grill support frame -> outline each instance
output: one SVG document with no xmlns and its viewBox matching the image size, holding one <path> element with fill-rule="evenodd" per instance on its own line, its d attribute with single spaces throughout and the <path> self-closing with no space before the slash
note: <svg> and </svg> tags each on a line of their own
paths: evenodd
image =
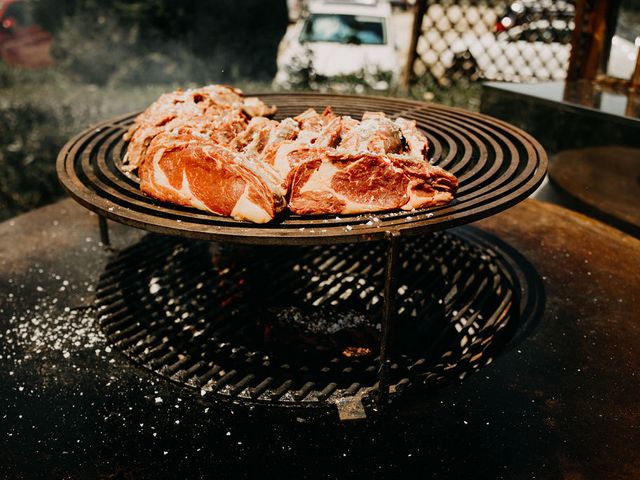
<svg viewBox="0 0 640 480">
<path fill-rule="evenodd" d="M 378 409 L 382 411 L 386 409 L 389 403 L 389 371 L 391 367 L 393 332 L 393 316 L 395 295 L 392 293 L 396 291 L 397 285 L 399 252 L 400 248 L 400 236 L 398 232 L 387 231 L 385 234 L 385 240 L 387 243 L 387 258 L 383 291 L 384 291 L 384 307 L 382 321 L 382 326 L 380 340 L 380 359 L 378 380 L 379 386 L 377 398 Z"/>
<path fill-rule="evenodd" d="M 400 233 L 396 231 L 386 231 L 385 236 L 387 259 L 385 267 L 384 286 L 384 304 L 380 338 L 380 350 L 378 372 L 378 393 L 375 398 L 377 410 L 383 413 L 388 407 L 390 402 L 389 387 L 389 373 L 392 363 L 393 324 L 395 297 L 393 293 L 397 287 L 400 244 L 401 238 Z M 100 239 L 106 249 L 111 249 L 109 228 L 107 218 L 99 214 L 98 218 Z M 363 418 L 361 416 L 340 414 L 341 421 Z M 351 396 L 352 401 L 360 403 L 360 396 Z"/>
<path fill-rule="evenodd" d="M 401 277 L 406 268 L 405 262 L 409 259 L 405 256 L 408 254 L 406 243 L 410 243 L 410 239 L 402 240 L 403 237 L 395 232 L 388 232 L 386 236 L 386 241 L 379 243 L 378 252 L 383 255 L 382 259 L 382 272 L 378 271 L 382 281 L 379 285 L 380 290 L 381 304 L 379 316 L 380 335 L 378 344 L 380 348 L 379 354 L 376 358 L 372 359 L 373 363 L 369 368 L 373 376 L 372 380 L 371 387 L 359 386 L 351 391 L 348 389 L 343 393 L 347 394 L 328 401 L 318 398 L 317 403 L 313 401 L 307 405 L 311 407 L 318 407 L 329 408 L 335 411 L 342 422 L 348 421 L 363 420 L 374 415 L 381 415 L 386 416 L 391 414 L 391 406 L 401 397 L 403 392 L 411 390 L 414 385 L 414 380 L 411 376 L 403 377 L 396 384 L 397 376 L 396 368 L 405 361 L 404 355 L 398 356 L 397 346 L 393 344 L 397 342 L 395 337 L 399 334 L 397 321 L 400 321 L 400 312 L 396 311 L 398 307 L 398 301 L 402 298 L 396 295 L 392 295 L 391 292 L 397 292 L 402 295 L 397 289 Z M 518 256 L 512 256 L 516 253 L 508 250 L 503 250 L 508 247 L 499 243 L 498 239 L 488 240 L 483 240 L 472 233 L 470 236 L 465 232 L 461 237 L 456 233 L 452 238 L 462 238 L 463 242 L 467 241 L 471 241 L 471 245 L 482 248 L 489 248 L 489 257 L 499 258 L 503 258 L 502 262 L 506 261 L 499 269 L 507 274 L 508 281 L 516 281 L 515 285 L 525 286 L 517 282 L 517 278 L 524 280 L 521 276 L 522 275 L 511 269 L 515 268 L 518 269 L 523 267 L 522 262 L 524 262 L 525 271 L 531 267 L 525 259 L 521 257 L 517 260 Z M 215 387 L 210 391 L 217 392 L 220 388 L 224 388 L 222 383 L 217 380 L 210 379 L 216 372 L 210 372 L 209 376 L 210 380 L 203 382 L 198 381 L 195 377 L 188 381 L 189 374 L 187 371 L 187 376 L 182 375 L 180 379 L 176 376 L 171 375 L 166 366 L 164 371 L 158 370 L 148 363 L 149 358 L 146 359 L 142 358 L 142 365 L 149 369 L 166 377 L 173 381 L 185 384 L 192 387 L 199 385 L 204 388 L 212 382 Z M 525 312 L 524 305 L 517 295 L 517 289 L 513 291 L 516 296 L 514 315 L 519 318 L 518 311 L 521 314 Z M 99 309 L 104 298 L 113 298 L 113 293 L 112 287 L 106 289 L 106 297 L 104 292 L 99 292 L 98 301 Z M 105 245 L 104 248 L 116 256 L 115 258 L 130 248 L 115 249 Z M 109 329 L 113 330 L 114 327 L 118 329 L 125 328 L 124 324 L 118 319 L 122 316 L 119 315 L 115 322 L 111 321 Z M 422 378 L 422 382 L 426 380 L 430 382 L 435 378 L 436 383 L 442 381 L 437 377 L 432 377 L 430 373 L 429 376 Z M 112 278 L 114 270 L 109 267 L 106 271 L 107 278 Z M 136 343 L 143 339 L 139 335 L 143 332 L 139 332 L 132 338 Z M 540 287 L 525 281 L 527 285 L 532 287 L 533 291 L 537 291 Z M 230 400 L 236 404 L 240 405 L 235 395 L 231 395 Z M 205 366 L 202 362 L 198 362 L 191 370 Z M 421 359 L 413 365 L 413 367 L 424 364 L 424 359 Z M 539 315 L 525 314 L 526 318 L 537 318 Z M 181 350 L 175 350 L 171 347 L 170 355 L 174 355 Z M 249 404 L 258 398 L 252 394 Z M 217 245 L 219 242 L 202 242 L 206 244 Z M 119 339 L 115 344 L 118 348 L 122 348 Z M 99 225 L 105 225 L 108 229 L 108 222 L 99 222 Z M 301 406 L 287 406 L 287 407 L 296 410 Z M 150 335 L 151 331 L 144 330 L 143 335 Z M 498 241 L 496 251 L 493 250 L 496 241 Z M 158 345 L 150 345 L 154 351 Z M 131 343 L 129 341 L 128 346 L 125 350 L 131 347 Z M 164 357 L 160 357 L 160 363 L 163 362 Z M 168 363 L 171 368 L 176 366 L 170 363 Z M 314 408 L 308 411 L 320 411 Z M 235 373 L 235 369 L 233 372 L 227 372 L 227 376 L 231 373 Z M 515 267 L 514 260 L 519 267 Z M 280 397 L 274 393 L 276 399 Z M 511 339 L 506 341 L 511 344 Z M 378 242 L 367 242 L 372 244 Z M 477 369 L 478 365 L 472 367 Z M 135 357 L 131 359 L 137 361 Z M 458 378 L 463 378 L 464 374 Z M 197 382 L 192 384 L 192 380 Z M 420 381 L 416 385 L 421 385 Z M 435 233 L 434 237 L 439 236 Z M 433 240 L 427 240 L 428 243 Z M 330 252 L 326 255 L 332 255 Z M 495 256 L 497 251 L 498 257 Z M 399 251 L 403 248 L 403 252 Z M 111 309 L 114 307 L 107 307 Z M 510 336 L 513 334 L 506 334 Z"/>
<path fill-rule="evenodd" d="M 527 134 L 508 124 L 492 118 L 455 109 L 405 100 L 370 97 L 315 95 L 280 96 L 266 93 L 265 98 L 281 105 L 284 112 L 304 106 L 328 105 L 336 101 L 345 113 L 356 114 L 362 110 L 378 109 L 392 116 L 406 116 L 417 121 L 420 128 L 427 129 L 437 163 L 457 174 L 463 186 L 453 203 L 427 212 L 403 213 L 382 213 L 378 216 L 364 215 L 347 219 L 334 218 L 286 219 L 279 225 L 258 226 L 160 204 L 143 197 L 119 168 L 117 162 L 125 146 L 119 133 L 132 121 L 132 114 L 107 121 L 72 138 L 59 154 L 57 166 L 60 179 L 65 187 L 78 202 L 97 213 L 101 240 L 106 249 L 112 250 L 108 219 L 158 233 L 223 243 L 278 245 L 312 245 L 385 241 L 387 255 L 384 272 L 383 305 L 375 401 L 379 411 L 387 409 L 391 399 L 389 381 L 394 351 L 394 307 L 402 237 L 407 238 L 446 229 L 492 215 L 517 203 L 533 192 L 544 179 L 547 163 L 546 154 L 540 145 Z"/>
<path fill-rule="evenodd" d="M 110 234 L 109 229 L 108 222 L 107 218 L 99 214 L 98 213 L 99 233 L 101 242 L 106 248 L 111 248 Z"/>
</svg>

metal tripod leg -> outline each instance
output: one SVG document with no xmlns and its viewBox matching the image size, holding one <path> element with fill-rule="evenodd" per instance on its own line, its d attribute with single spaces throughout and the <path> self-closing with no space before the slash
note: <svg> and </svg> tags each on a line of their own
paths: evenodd
<svg viewBox="0 0 640 480">
<path fill-rule="evenodd" d="M 389 373 L 391 364 L 390 355 L 390 349 L 393 338 L 393 324 L 395 313 L 394 305 L 397 292 L 398 268 L 400 240 L 398 232 L 386 232 L 385 239 L 387 243 L 387 260 L 385 272 L 384 295 L 384 305 L 381 334 L 380 347 L 379 384 L 378 397 L 378 407 L 380 411 L 385 409 L 389 402 Z"/>
<path fill-rule="evenodd" d="M 106 248 L 110 248 L 111 246 L 109 234 L 109 230 L 107 220 L 104 216 L 98 215 L 100 238 L 102 243 Z"/>
</svg>

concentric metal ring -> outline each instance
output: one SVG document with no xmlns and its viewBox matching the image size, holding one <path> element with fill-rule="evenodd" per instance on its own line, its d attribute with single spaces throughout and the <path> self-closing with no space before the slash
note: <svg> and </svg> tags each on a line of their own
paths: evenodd
<svg viewBox="0 0 640 480">
<path fill-rule="evenodd" d="M 150 231 L 199 239 L 254 244 L 312 244 L 368 241 L 382 238 L 388 231 L 405 235 L 439 230 L 481 219 L 512 206 L 530 195 L 541 183 L 547 169 L 547 157 L 540 144 L 523 131 L 493 118 L 449 107 L 412 101 L 379 97 L 345 96 L 314 94 L 259 94 L 266 103 L 278 106 L 277 119 L 294 116 L 311 107 L 320 110 L 329 105 L 339 114 L 360 118 L 365 111 L 381 111 L 392 117 L 400 116 L 414 120 L 429 139 L 432 163 L 443 167 L 459 177 L 460 187 L 455 200 L 448 205 L 409 212 L 401 211 L 360 215 L 300 217 L 286 216 L 268 224 L 252 224 L 158 201 L 143 194 L 139 189 L 136 176 L 125 173 L 121 167 L 126 145 L 121 136 L 133 121 L 134 113 L 106 121 L 81 133 L 66 144 L 58 156 L 57 169 L 62 184 L 79 203 L 107 218 Z"/>
<path fill-rule="evenodd" d="M 113 256 L 96 287 L 101 326 L 111 344 L 137 364 L 178 383 L 200 389 L 210 399 L 283 407 L 326 407 L 343 398 L 377 391 L 379 352 L 355 358 L 340 352 L 351 341 L 374 344 L 382 314 L 385 248 L 380 242 L 333 246 L 250 248 L 150 235 Z M 541 281 L 526 259 L 495 238 L 479 230 L 465 227 L 420 238 L 412 238 L 402 243 L 394 317 L 393 361 L 388 378 L 396 395 L 408 387 L 429 389 L 462 379 L 489 364 L 534 326 L 545 303 Z M 317 327 L 312 337 L 285 312 L 292 309 L 309 314 L 304 322 Z M 274 278 L 279 279 L 268 289 L 263 288 Z M 353 317 L 362 319 L 354 325 Z"/>
</svg>

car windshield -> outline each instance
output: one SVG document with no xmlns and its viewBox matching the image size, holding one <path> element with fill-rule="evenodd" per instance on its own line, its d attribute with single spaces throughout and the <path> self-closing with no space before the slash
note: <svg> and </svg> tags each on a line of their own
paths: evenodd
<svg viewBox="0 0 640 480">
<path fill-rule="evenodd" d="M 301 42 L 326 42 L 374 45 L 381 45 L 386 43 L 384 23 L 384 19 L 379 17 L 370 17 L 350 15 L 326 14 L 311 14 L 306 21 L 300 39 Z"/>
</svg>

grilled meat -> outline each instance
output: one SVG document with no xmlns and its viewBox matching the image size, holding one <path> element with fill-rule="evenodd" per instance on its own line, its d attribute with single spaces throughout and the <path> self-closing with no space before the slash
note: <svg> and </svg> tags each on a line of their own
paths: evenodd
<svg viewBox="0 0 640 480">
<path fill-rule="evenodd" d="M 162 96 L 138 117 L 124 137 L 130 141 L 126 158 L 129 169 L 138 168 L 143 192 L 158 199 L 258 223 L 268 222 L 286 208 L 297 214 L 348 214 L 402 209 L 409 210 L 444 204 L 451 201 L 457 188 L 457 179 L 443 169 L 430 165 L 427 159 L 428 141 L 412 121 L 400 118 L 393 120 L 381 112 L 366 112 L 360 121 L 347 116 L 338 116 L 328 106 L 321 114 L 311 108 L 293 118 L 287 118 L 279 122 L 264 117 L 275 111 L 256 98 L 244 98 L 238 89 L 214 85 L 193 90 L 178 91 Z"/>
</svg>

